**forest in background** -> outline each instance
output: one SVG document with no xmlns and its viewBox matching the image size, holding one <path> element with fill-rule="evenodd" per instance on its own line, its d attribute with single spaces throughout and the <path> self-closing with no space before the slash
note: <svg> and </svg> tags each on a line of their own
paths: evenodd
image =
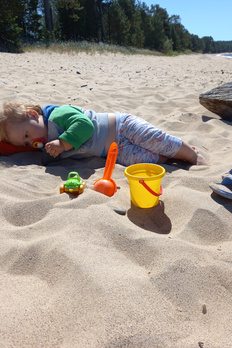
<svg viewBox="0 0 232 348">
<path fill-rule="evenodd" d="M 210 35 L 200 38 L 196 35 L 189 33 L 181 23 L 180 15 L 173 15 L 169 16 L 167 10 L 156 4 L 149 7 L 143 2 L 132 0 L 0 0 L 0 51 L 9 52 L 20 52 L 24 44 L 33 44 L 44 43 L 48 46 L 55 42 L 74 42 L 81 41 L 100 42 L 127 47 L 132 47 L 157 51 L 166 54 L 173 52 L 186 52 L 219 53 L 232 51 L 232 41 L 214 41 Z"/>
</svg>

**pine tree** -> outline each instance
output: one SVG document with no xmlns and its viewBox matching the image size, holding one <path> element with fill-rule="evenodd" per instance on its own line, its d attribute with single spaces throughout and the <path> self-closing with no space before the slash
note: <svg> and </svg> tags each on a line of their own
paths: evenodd
<svg viewBox="0 0 232 348">
<path fill-rule="evenodd" d="M 108 24 L 111 26 L 108 29 L 109 39 L 110 43 L 121 45 L 126 45 L 128 44 L 129 32 L 129 22 L 126 16 L 124 11 L 117 0 L 112 0 L 111 3 L 110 7 L 108 10 Z"/>
<path fill-rule="evenodd" d="M 77 24 L 79 20 L 80 16 L 80 14 L 83 8 L 81 5 L 79 0 L 56 0 L 56 5 L 58 17 L 59 26 L 60 26 L 61 39 L 64 40 L 77 40 L 78 36 Z"/>
<path fill-rule="evenodd" d="M 0 51 L 7 51 L 12 52 L 20 50 L 20 37 L 22 30 L 18 25 L 18 18 L 20 14 L 24 9 L 23 3 L 19 0 L 1 0 L 0 5 Z"/>
<path fill-rule="evenodd" d="M 162 20 L 157 13 L 155 13 L 152 18 L 151 21 L 151 33 L 152 37 L 151 38 L 151 42 L 152 48 L 156 49 L 154 50 L 162 51 L 164 46 L 164 44 L 167 38 L 165 34 L 165 30 L 164 29 Z"/>
<path fill-rule="evenodd" d="M 142 29 L 142 22 L 141 15 L 139 11 L 136 11 L 132 17 L 131 23 L 130 36 L 130 44 L 135 47 L 142 48 L 144 44 L 145 39 L 143 30 Z"/>
<path fill-rule="evenodd" d="M 23 41 L 29 41 L 33 42 L 38 40 L 41 38 L 42 32 L 41 20 L 41 16 L 38 12 L 38 0 L 21 0 L 21 1 L 24 5 L 24 11 L 22 11 L 19 18 L 19 23 L 18 21 L 19 26 L 23 28 L 22 37 Z"/>
</svg>

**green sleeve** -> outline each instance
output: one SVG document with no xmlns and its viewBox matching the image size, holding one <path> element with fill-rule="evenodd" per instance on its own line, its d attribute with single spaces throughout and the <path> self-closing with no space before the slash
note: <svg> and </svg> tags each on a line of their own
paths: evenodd
<svg viewBox="0 0 232 348">
<path fill-rule="evenodd" d="M 94 126 L 92 122 L 82 111 L 75 107 L 66 105 L 53 109 L 49 119 L 61 127 L 64 131 L 59 137 L 59 138 L 72 145 L 76 150 L 85 142 L 92 136 L 94 130 Z"/>
</svg>

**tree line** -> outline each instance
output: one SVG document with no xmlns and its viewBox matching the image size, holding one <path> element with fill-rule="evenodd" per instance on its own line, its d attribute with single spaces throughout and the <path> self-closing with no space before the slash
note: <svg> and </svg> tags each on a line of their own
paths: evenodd
<svg viewBox="0 0 232 348">
<path fill-rule="evenodd" d="M 0 51 L 5 51 L 12 52 L 19 51 L 23 43 L 36 43 L 40 42 L 48 44 L 52 42 L 67 41 L 80 41 L 85 40 L 95 42 L 101 42 L 128 47 L 144 48 L 161 52 L 166 53 L 174 51 L 179 52 L 183 52 L 187 51 L 209 53 L 232 52 L 232 41 L 214 41 L 213 38 L 208 36 L 200 38 L 196 35 L 189 33 L 181 23 L 180 15 L 173 15 L 169 16 L 166 9 L 160 7 L 158 4 L 148 7 L 146 3 L 135 0 L 0 0 Z"/>
</svg>

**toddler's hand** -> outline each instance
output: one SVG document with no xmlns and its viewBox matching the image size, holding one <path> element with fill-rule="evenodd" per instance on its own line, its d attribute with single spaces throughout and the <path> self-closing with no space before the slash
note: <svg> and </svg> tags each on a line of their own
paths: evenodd
<svg viewBox="0 0 232 348">
<path fill-rule="evenodd" d="M 62 143 L 59 139 L 57 139 L 52 141 L 51 141 L 45 144 L 45 148 L 48 153 L 53 157 L 55 158 L 56 157 L 61 153 L 64 151 L 64 147 Z"/>
</svg>

